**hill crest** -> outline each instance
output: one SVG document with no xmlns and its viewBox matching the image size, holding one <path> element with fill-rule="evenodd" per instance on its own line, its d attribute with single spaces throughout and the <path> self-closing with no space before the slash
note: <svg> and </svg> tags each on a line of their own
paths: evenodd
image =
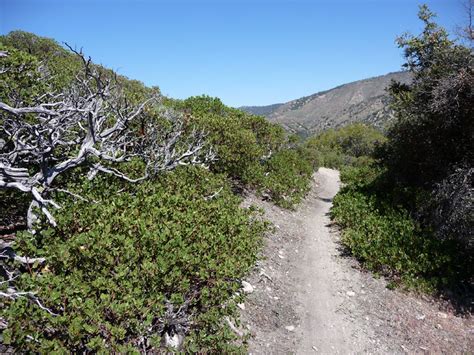
<svg viewBox="0 0 474 355">
<path fill-rule="evenodd" d="M 405 83 L 410 83 L 410 74 L 406 72 L 395 72 L 375 77 L 359 80 L 284 103 L 265 106 L 240 107 L 244 111 L 265 116 L 271 121 L 283 125 L 288 131 L 305 136 L 313 134 L 329 128 L 334 128 L 355 122 L 362 122 L 383 128 L 391 118 L 391 114 L 388 104 L 389 99 L 386 89 L 393 80 Z"/>
</svg>

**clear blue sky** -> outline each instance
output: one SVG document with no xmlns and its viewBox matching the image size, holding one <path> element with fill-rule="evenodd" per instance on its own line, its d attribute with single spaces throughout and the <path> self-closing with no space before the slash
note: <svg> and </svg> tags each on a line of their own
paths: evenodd
<svg viewBox="0 0 474 355">
<path fill-rule="evenodd" d="M 12 30 L 21 29 L 80 47 L 97 62 L 116 70 L 120 73 L 149 85 L 159 86 L 164 94 L 177 98 L 203 94 L 219 97 L 230 106 L 270 104 L 284 102 L 352 81 L 399 70 L 402 62 L 402 53 L 394 43 L 395 36 L 407 31 L 418 33 L 422 27 L 416 16 L 419 0 L 194 0 L 156 1 L 148 0 L 0 0 L 0 33 L 5 34 Z M 438 22 L 450 30 L 462 23 L 463 15 L 460 0 L 427 0 L 428 5 L 438 14 Z"/>
</svg>

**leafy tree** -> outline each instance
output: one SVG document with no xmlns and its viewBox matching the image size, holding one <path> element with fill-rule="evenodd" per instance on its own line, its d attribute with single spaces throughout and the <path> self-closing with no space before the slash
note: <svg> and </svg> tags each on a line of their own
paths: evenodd
<svg viewBox="0 0 474 355">
<path fill-rule="evenodd" d="M 454 289 L 472 290 L 474 254 L 472 229 L 474 225 L 474 171 L 473 166 L 474 156 L 473 51 L 450 39 L 447 32 L 433 21 L 434 14 L 425 6 L 420 7 L 419 17 L 424 22 L 424 30 L 417 36 L 406 34 L 398 39 L 399 46 L 404 49 L 406 60 L 405 68 L 412 73 L 413 81 L 409 84 L 393 83 L 389 90 L 396 119 L 387 132 L 387 140 L 375 153 L 375 163 L 350 168 L 342 171 L 341 178 L 346 185 L 334 200 L 333 217 L 343 228 L 343 242 L 367 267 L 411 286 L 422 286 L 443 291 L 447 286 L 453 288 L 446 296 L 455 296 Z"/>
<path fill-rule="evenodd" d="M 471 50 L 450 40 L 447 32 L 433 21 L 434 14 L 425 6 L 421 6 L 418 17 L 424 22 L 425 28 L 419 36 L 405 35 L 398 39 L 399 46 L 403 48 L 407 62 L 405 66 L 413 75 L 413 82 L 408 85 L 395 83 L 391 86 L 390 91 L 397 121 L 388 132 L 389 141 L 382 152 L 383 160 L 390 169 L 390 174 L 399 183 L 428 188 L 448 175 L 457 166 L 471 164 L 474 159 L 474 104 L 474 91 L 473 54 Z"/>
<path fill-rule="evenodd" d="M 410 208 L 411 212 L 425 225 L 432 225 L 440 238 L 455 238 L 461 240 L 466 247 L 472 246 L 472 226 L 474 222 L 472 210 L 467 206 L 472 206 L 472 193 L 474 186 L 472 171 L 474 156 L 474 58 L 472 50 L 449 39 L 448 33 L 433 21 L 434 15 L 426 6 L 421 6 L 419 16 L 425 26 L 423 31 L 419 36 L 405 35 L 398 39 L 399 46 L 404 49 L 407 61 L 405 66 L 413 75 L 413 82 L 409 85 L 393 84 L 390 89 L 394 109 L 397 120 L 388 132 L 388 141 L 381 153 L 382 159 L 388 169 L 388 176 L 396 186 L 427 191 L 429 196 Z M 464 208 L 460 209 L 459 201 L 463 201 Z M 453 228 L 454 220 L 460 228 Z"/>
</svg>

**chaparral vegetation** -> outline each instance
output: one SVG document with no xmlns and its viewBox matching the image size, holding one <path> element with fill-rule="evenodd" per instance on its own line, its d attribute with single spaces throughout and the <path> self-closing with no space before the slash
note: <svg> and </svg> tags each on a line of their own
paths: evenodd
<svg viewBox="0 0 474 355">
<path fill-rule="evenodd" d="M 398 38 L 398 45 L 404 49 L 407 70 L 412 73 L 413 81 L 409 84 L 393 83 L 389 89 L 395 120 L 387 129 L 385 139 L 370 147 L 364 164 L 360 164 L 360 157 L 353 153 L 351 165 L 343 169 L 341 179 L 346 185 L 335 199 L 332 215 L 342 228 L 343 242 L 353 254 L 361 260 L 365 266 L 392 279 L 394 285 L 402 283 L 409 286 L 453 295 L 453 289 L 460 300 L 460 309 L 467 310 L 473 306 L 464 298 L 473 291 L 474 241 L 473 237 L 474 223 L 474 119 L 473 103 L 474 95 L 473 50 L 450 39 L 447 32 L 433 21 L 434 16 L 425 5 L 420 8 L 419 17 L 424 22 L 424 30 L 419 36 L 407 35 Z M 344 130 L 339 133 L 344 143 Z M 373 136 L 369 129 L 367 139 Z M 342 142 L 339 149 L 345 150 Z"/>
<path fill-rule="evenodd" d="M 398 43 L 404 52 L 411 83 L 393 82 L 388 90 L 393 118 L 382 130 L 361 122 L 323 131 L 304 140 L 263 117 L 225 106 L 219 99 L 203 95 L 180 100 L 163 96 L 158 87 L 148 87 L 95 63 L 80 50 L 26 32 L 16 31 L 0 37 L 0 337 L 2 346 L 21 353 L 129 353 L 173 351 L 208 353 L 245 351 L 246 339 L 236 334 L 234 325 L 239 323 L 237 304 L 245 298 L 241 281 L 256 264 L 268 225 L 257 208 L 242 208 L 243 195 L 249 190 L 287 210 L 296 208 L 310 188 L 313 173 L 320 165 L 340 169 L 343 187 L 336 197 L 330 214 L 341 230 L 342 243 L 366 268 L 389 278 L 392 286 L 402 285 L 426 292 L 463 296 L 472 294 L 474 255 L 474 173 L 473 50 L 454 40 L 433 21 L 434 15 L 423 5 L 418 15 L 425 25 L 421 34 L 400 36 Z"/>
<path fill-rule="evenodd" d="M 241 209 L 238 191 L 252 189 L 283 206 L 291 209 L 307 191 L 315 163 L 302 147 L 280 127 L 258 117 L 224 106 L 219 99 L 202 96 L 180 101 L 163 97 L 158 88 L 149 88 L 94 63 L 81 52 L 60 46 L 55 41 L 23 32 L 13 32 L 0 38 L 0 181 L 2 233 L 13 237 L 2 240 L 0 266 L 2 280 L 0 286 L 2 342 L 20 351 L 109 351 L 118 352 L 155 350 L 173 344 L 186 351 L 230 351 L 241 346 L 224 318 L 233 319 L 242 277 L 255 263 L 262 236 L 268 228 L 256 209 Z"/>
</svg>

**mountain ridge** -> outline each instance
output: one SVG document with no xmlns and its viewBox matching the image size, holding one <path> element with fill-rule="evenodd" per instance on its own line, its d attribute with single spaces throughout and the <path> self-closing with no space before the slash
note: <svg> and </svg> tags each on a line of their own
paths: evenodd
<svg viewBox="0 0 474 355">
<path fill-rule="evenodd" d="M 409 73 L 400 71 L 347 83 L 284 103 L 262 106 L 243 106 L 238 109 L 251 113 L 264 116 L 273 122 L 279 123 L 289 131 L 304 136 L 308 136 L 329 128 L 336 128 L 350 123 L 361 122 L 383 128 L 391 118 L 391 111 L 389 107 L 389 97 L 386 89 L 393 80 L 408 83 L 412 80 Z"/>
</svg>

